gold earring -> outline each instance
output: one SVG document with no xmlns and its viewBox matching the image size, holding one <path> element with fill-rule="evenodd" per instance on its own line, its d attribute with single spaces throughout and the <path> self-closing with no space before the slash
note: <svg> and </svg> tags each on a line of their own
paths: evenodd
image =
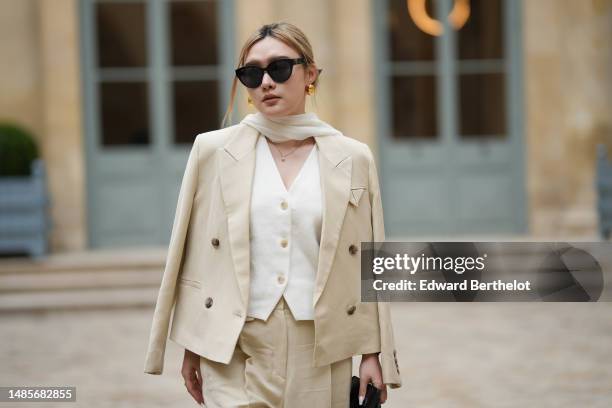
<svg viewBox="0 0 612 408">
<path fill-rule="evenodd" d="M 247 102 L 249 106 L 253 106 L 253 102 L 250 96 L 247 98 Z"/>
<path fill-rule="evenodd" d="M 313 95 L 315 92 L 315 86 L 312 84 L 310 84 L 307 88 L 307 94 L 309 95 Z"/>
</svg>

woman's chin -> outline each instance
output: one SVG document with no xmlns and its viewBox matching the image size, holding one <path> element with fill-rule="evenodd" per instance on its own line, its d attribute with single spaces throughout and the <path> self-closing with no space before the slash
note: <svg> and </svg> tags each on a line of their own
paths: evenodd
<svg viewBox="0 0 612 408">
<path fill-rule="evenodd" d="M 261 113 L 268 116 L 284 116 L 288 114 L 288 109 L 285 108 L 277 105 L 271 106 L 262 106 L 260 110 Z"/>
</svg>

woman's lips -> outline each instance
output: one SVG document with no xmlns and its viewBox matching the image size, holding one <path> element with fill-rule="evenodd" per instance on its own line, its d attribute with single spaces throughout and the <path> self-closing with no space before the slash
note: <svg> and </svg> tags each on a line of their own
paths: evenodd
<svg viewBox="0 0 612 408">
<path fill-rule="evenodd" d="M 273 97 L 266 99 L 262 102 L 266 103 L 270 103 L 275 102 L 281 98 L 279 97 Z"/>
</svg>

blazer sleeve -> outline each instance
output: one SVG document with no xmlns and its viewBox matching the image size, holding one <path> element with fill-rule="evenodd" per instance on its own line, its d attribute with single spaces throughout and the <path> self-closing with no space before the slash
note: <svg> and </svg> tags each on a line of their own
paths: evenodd
<svg viewBox="0 0 612 408">
<path fill-rule="evenodd" d="M 379 355 L 380 359 L 383 378 L 383 383 L 387 384 L 390 388 L 398 388 L 402 386 L 397 357 L 390 311 L 390 306 L 388 302 L 377 301 L 378 309 L 381 351 Z M 369 192 L 372 211 L 373 242 L 385 242 L 384 220 L 380 189 L 378 175 L 374 158 L 372 153 L 368 146 L 369 164 Z"/>
<path fill-rule="evenodd" d="M 154 312 L 147 351 L 145 359 L 144 373 L 162 375 L 165 351 L 171 314 L 175 301 L 177 280 L 183 257 L 186 237 L 190 219 L 193 202 L 197 188 L 198 180 L 198 136 L 193 145 L 189 154 L 180 189 L 178 199 L 165 266 Z"/>
</svg>

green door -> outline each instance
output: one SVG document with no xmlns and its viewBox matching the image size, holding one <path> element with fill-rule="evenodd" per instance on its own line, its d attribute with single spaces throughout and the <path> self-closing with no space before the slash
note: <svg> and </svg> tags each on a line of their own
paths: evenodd
<svg viewBox="0 0 612 408">
<path fill-rule="evenodd" d="M 505 234 L 523 233 L 526 229 L 522 119 L 521 37 L 520 0 L 384 0 L 373 2 L 376 32 L 375 63 L 377 70 L 377 95 L 380 162 L 385 219 L 388 235 L 402 237 L 482 234 L 486 233 Z"/>
<path fill-rule="evenodd" d="M 212 0 L 80 0 L 82 74 L 84 94 L 85 139 L 86 143 L 89 247 L 164 245 L 169 241 L 181 181 L 190 148 L 197 134 L 218 128 L 227 102 L 233 64 L 232 15 L 232 2 Z"/>
</svg>

